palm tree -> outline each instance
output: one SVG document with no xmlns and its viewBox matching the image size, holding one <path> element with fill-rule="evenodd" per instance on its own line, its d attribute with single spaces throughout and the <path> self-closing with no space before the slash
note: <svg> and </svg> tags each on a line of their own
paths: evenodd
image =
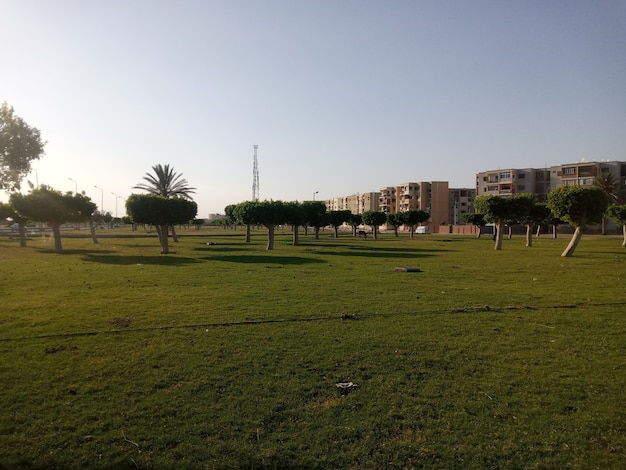
<svg viewBox="0 0 626 470">
<path fill-rule="evenodd" d="M 605 194 L 610 203 L 618 203 L 620 198 L 619 197 L 619 184 L 615 180 L 614 176 L 611 172 L 607 171 L 601 171 L 594 181 L 594 186 L 602 190 Z M 602 235 L 606 235 L 605 225 L 606 219 L 603 215 L 601 224 L 602 230 Z"/>
<path fill-rule="evenodd" d="M 147 173 L 143 178 L 147 183 L 142 183 L 134 186 L 134 189 L 139 189 L 147 191 L 148 193 L 167 197 L 181 197 L 187 199 L 192 200 L 191 194 L 195 193 L 195 188 L 189 186 L 187 180 L 182 178 L 182 174 L 177 173 L 168 165 L 157 164 L 152 167 L 154 174 Z"/>
<path fill-rule="evenodd" d="M 195 188 L 189 186 L 187 180 L 182 178 L 182 174 L 176 173 L 173 168 L 170 168 L 169 164 L 164 165 L 159 164 L 152 166 L 153 174 L 147 173 L 143 178 L 147 183 L 140 183 L 132 188 L 144 190 L 151 194 L 157 195 L 169 198 L 172 197 L 179 197 L 184 199 L 193 200 L 190 194 L 195 194 Z M 178 239 L 174 226 L 171 226 L 173 240 L 177 243 Z M 167 237 L 169 233 L 161 234 L 157 226 L 157 232 L 159 232 L 159 237 L 163 236 Z"/>
</svg>

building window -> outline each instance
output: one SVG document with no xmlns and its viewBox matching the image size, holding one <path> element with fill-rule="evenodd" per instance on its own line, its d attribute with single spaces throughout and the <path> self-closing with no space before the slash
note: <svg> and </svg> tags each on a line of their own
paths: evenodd
<svg viewBox="0 0 626 470">
<path fill-rule="evenodd" d="M 500 180 L 507 179 L 511 179 L 511 172 L 500 172 L 499 175 Z"/>
<path fill-rule="evenodd" d="M 562 171 L 563 175 L 576 175 L 576 167 L 564 167 Z"/>
<path fill-rule="evenodd" d="M 523 173 L 519 174 L 518 177 L 519 179 L 523 179 L 525 178 L 525 174 Z"/>
</svg>

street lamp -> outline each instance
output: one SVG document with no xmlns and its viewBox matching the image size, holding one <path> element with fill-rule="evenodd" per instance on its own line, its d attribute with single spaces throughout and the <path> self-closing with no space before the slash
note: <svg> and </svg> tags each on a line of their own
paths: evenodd
<svg viewBox="0 0 626 470">
<path fill-rule="evenodd" d="M 118 215 L 117 210 L 117 199 L 121 196 L 119 196 L 115 193 L 111 192 L 111 194 L 115 196 L 115 217 L 117 218 Z"/>
<path fill-rule="evenodd" d="M 104 214 L 103 203 L 103 189 L 97 186 L 94 186 L 94 188 L 99 189 L 101 192 L 101 205 L 100 210 L 101 214 Z"/>
<path fill-rule="evenodd" d="M 77 187 L 77 182 L 73 179 L 69 177 L 68 178 L 68 179 L 74 182 L 75 186 L 75 192 L 76 196 L 78 194 Z"/>
<path fill-rule="evenodd" d="M 315 201 L 315 195 L 319 193 L 319 191 L 315 191 L 313 194 L 313 201 Z"/>
</svg>

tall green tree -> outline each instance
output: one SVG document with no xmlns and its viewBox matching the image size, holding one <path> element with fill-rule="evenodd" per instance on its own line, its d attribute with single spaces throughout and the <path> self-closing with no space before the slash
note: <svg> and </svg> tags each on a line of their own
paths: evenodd
<svg viewBox="0 0 626 470">
<path fill-rule="evenodd" d="M 13 193 L 10 198 L 10 203 L 19 216 L 34 221 L 47 223 L 52 229 L 55 245 L 55 252 L 59 253 L 63 252 L 60 228 L 64 223 L 86 220 L 88 210 L 85 203 L 89 202 L 89 198 L 71 193 L 64 194 L 49 187 L 43 185 L 26 195 L 19 193 Z"/>
<path fill-rule="evenodd" d="M 351 212 L 350 216 L 349 223 L 352 229 L 352 233 L 356 238 L 358 231 L 358 227 L 363 223 L 362 220 L 362 215 L 360 214 L 352 214 Z"/>
<path fill-rule="evenodd" d="M 474 204 L 475 210 L 479 213 L 484 214 L 486 220 L 494 223 L 496 230 L 495 244 L 494 249 L 497 250 L 502 250 L 502 228 L 510 213 L 510 204 L 507 199 L 500 196 L 488 195 L 486 196 L 480 196 L 475 199 Z"/>
<path fill-rule="evenodd" d="M 156 227 L 159 240 L 162 249 L 161 254 L 170 254 L 168 236 L 169 234 L 168 227 L 178 224 L 187 224 L 194 219 L 197 213 L 197 204 L 190 200 L 177 197 L 167 197 L 151 194 L 131 194 L 126 201 L 126 210 L 134 223 L 139 224 L 148 224 Z"/>
<path fill-rule="evenodd" d="M 485 215 L 480 213 L 461 213 L 461 219 L 465 222 L 472 225 L 476 226 L 478 229 L 477 238 L 480 238 L 482 234 L 482 229 L 486 224 L 485 219 Z"/>
<path fill-rule="evenodd" d="M 366 225 L 369 225 L 372 229 L 374 239 L 378 239 L 378 228 L 386 222 L 387 218 L 386 214 L 381 211 L 367 211 L 362 214 L 363 223 Z"/>
<path fill-rule="evenodd" d="M 164 165 L 159 164 L 152 166 L 152 173 L 146 173 L 142 180 L 146 181 L 138 184 L 132 188 L 146 191 L 150 194 L 170 198 L 174 197 L 192 200 L 191 194 L 194 194 L 196 188 L 189 186 L 187 180 L 182 177 L 182 174 L 175 172 L 173 167 L 168 164 Z M 174 223 L 167 228 L 171 229 L 174 242 L 178 241 Z"/>
<path fill-rule="evenodd" d="M 319 234 L 320 228 L 324 227 L 329 224 L 328 220 L 328 216 L 325 203 L 322 201 L 304 201 L 302 205 L 305 212 L 306 223 L 305 228 L 305 235 L 307 226 L 313 227 L 315 232 L 315 239 L 319 239 Z"/>
<path fill-rule="evenodd" d="M 26 218 L 22 217 L 17 213 L 15 211 L 13 207 L 9 202 L 9 204 L 0 202 L 0 219 L 11 218 L 13 222 L 18 224 L 18 231 L 20 242 L 21 247 L 27 247 L 26 228 L 26 224 L 29 220 Z"/>
<path fill-rule="evenodd" d="M 254 218 L 255 212 L 255 207 L 258 201 L 245 201 L 236 205 L 233 210 L 233 214 L 238 223 L 245 225 L 246 229 L 245 243 L 250 243 L 251 239 L 251 225 L 256 223 Z"/>
<path fill-rule="evenodd" d="M 401 219 L 404 225 L 410 227 L 410 238 L 414 239 L 415 227 L 425 222 L 430 219 L 430 215 L 428 212 L 421 210 L 408 210 L 400 213 Z"/>
<path fill-rule="evenodd" d="M 0 107 L 0 190 L 12 191 L 19 190 L 21 181 L 31 170 L 31 163 L 40 158 L 44 153 L 45 142 L 42 141 L 40 131 L 36 128 L 29 126 L 22 118 L 15 114 L 14 109 L 5 102 Z"/>
<path fill-rule="evenodd" d="M 394 236 L 398 237 L 398 228 L 404 224 L 404 219 L 401 213 L 386 213 L 386 222 L 387 224 L 392 226 L 394 231 Z"/>
<path fill-rule="evenodd" d="M 285 223 L 289 224 L 292 228 L 292 232 L 293 236 L 292 245 L 297 247 L 299 244 L 299 227 L 304 225 L 306 222 L 305 212 L 303 207 L 301 203 L 296 201 L 290 202 L 285 202 Z"/>
<path fill-rule="evenodd" d="M 626 247 L 626 205 L 620 205 L 614 204 L 609 206 L 606 212 L 609 217 L 618 225 L 622 225 L 623 240 L 622 247 Z"/>
<path fill-rule="evenodd" d="M 253 223 L 265 226 L 268 230 L 268 238 L 267 249 L 268 251 L 273 250 L 275 238 L 275 229 L 277 226 L 285 223 L 288 215 L 288 212 L 285 203 L 281 201 L 265 200 L 267 201 L 256 201 L 252 207 L 252 217 Z"/>
<path fill-rule="evenodd" d="M 554 189 L 548 194 L 548 206 L 556 217 L 563 220 L 576 229 L 569 244 L 563 252 L 561 256 L 566 257 L 572 256 L 582 237 L 582 232 L 587 226 L 600 223 L 605 212 L 608 206 L 608 201 L 604 191 L 596 187 L 588 187 L 574 185 L 570 186 L 561 186 Z"/>
<path fill-rule="evenodd" d="M 594 186 L 602 190 L 605 194 L 610 204 L 620 203 L 620 190 L 619 183 L 610 171 L 601 171 L 598 176 L 594 180 Z M 602 216 L 601 227 L 602 235 L 606 235 L 606 214 Z"/>
<path fill-rule="evenodd" d="M 334 230 L 334 234 L 335 238 L 338 238 L 338 231 L 339 227 L 350 220 L 351 212 L 350 210 L 340 210 L 336 211 L 330 211 L 328 214 L 328 223 L 332 226 Z"/>
</svg>

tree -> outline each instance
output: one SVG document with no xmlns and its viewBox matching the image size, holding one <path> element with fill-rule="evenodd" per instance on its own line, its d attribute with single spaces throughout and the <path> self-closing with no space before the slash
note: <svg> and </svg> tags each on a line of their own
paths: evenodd
<svg viewBox="0 0 626 470">
<path fill-rule="evenodd" d="M 0 190 L 12 191 L 20 189 L 20 182 L 31 170 L 31 164 L 34 160 L 38 160 L 44 153 L 45 142 L 41 140 L 40 130 L 29 126 L 24 120 L 15 114 L 13 107 L 9 107 L 5 101 L 0 108 Z"/>
<path fill-rule="evenodd" d="M 301 203 L 297 202 L 285 202 L 285 223 L 289 224 L 292 228 L 293 237 L 292 246 L 299 246 L 299 226 L 306 224 L 305 212 L 303 207 Z"/>
<path fill-rule="evenodd" d="M 532 236 L 534 232 L 534 225 L 540 225 L 552 213 L 546 204 L 536 202 L 533 195 L 518 195 L 516 198 L 516 203 L 519 222 L 526 226 L 526 247 L 532 247 Z"/>
<path fill-rule="evenodd" d="M 387 218 L 386 213 L 379 211 L 367 211 L 362 214 L 363 223 L 370 226 L 372 229 L 374 239 L 377 239 L 378 233 L 378 227 L 386 222 Z"/>
<path fill-rule="evenodd" d="M 626 247 L 626 205 L 621 205 L 613 204 L 608 207 L 606 214 L 618 225 L 622 225 L 623 239 L 622 247 Z"/>
<path fill-rule="evenodd" d="M 599 175 L 594 180 L 594 186 L 602 190 L 605 194 L 610 204 L 614 203 L 618 203 L 620 199 L 619 194 L 619 183 L 615 179 L 613 175 L 610 171 L 601 171 Z M 607 218 L 603 215 L 601 224 L 602 235 L 606 235 L 605 219 Z"/>
<path fill-rule="evenodd" d="M 329 223 L 325 203 L 322 201 L 304 201 L 302 205 L 305 212 L 306 223 L 305 228 L 306 231 L 306 226 L 310 226 L 314 228 L 315 232 L 315 239 L 319 239 L 319 231 L 321 227 L 325 227 Z"/>
<path fill-rule="evenodd" d="M 98 245 L 98 240 L 96 234 L 94 220 L 94 214 L 96 214 L 97 206 L 90 198 L 83 194 L 76 193 L 71 197 L 65 199 L 65 203 L 68 205 L 68 209 L 70 213 L 68 222 L 82 222 L 87 221 L 89 224 L 93 243 Z"/>
<path fill-rule="evenodd" d="M 548 194 L 548 206 L 555 216 L 563 220 L 576 229 L 569 244 L 561 256 L 566 257 L 572 256 L 582 236 L 582 232 L 588 225 L 595 224 L 600 222 L 608 206 L 608 201 L 606 195 L 602 189 L 595 187 L 588 187 L 574 185 L 570 186 L 561 186 L 554 189 Z"/>
<path fill-rule="evenodd" d="M 26 230 L 26 224 L 29 220 L 28 218 L 22 217 L 16 212 L 11 204 L 7 204 L 0 202 L 0 219 L 11 218 L 13 222 L 18 224 L 18 231 L 20 242 L 20 247 L 27 247 Z"/>
<path fill-rule="evenodd" d="M 416 226 L 429 220 L 430 216 L 428 212 L 421 210 L 411 210 L 400 213 L 402 220 L 405 225 L 410 227 L 410 239 L 414 238 L 415 228 Z"/>
<path fill-rule="evenodd" d="M 268 251 L 273 250 L 274 244 L 276 226 L 280 225 L 286 222 L 287 215 L 288 215 L 285 203 L 281 201 L 269 201 L 255 201 L 252 207 L 252 219 L 253 223 L 264 225 L 268 230 L 268 238 L 267 249 Z"/>
<path fill-rule="evenodd" d="M 255 208 L 257 201 L 245 201 L 238 204 L 233 208 L 233 215 L 236 221 L 241 224 L 246 226 L 246 235 L 245 242 L 250 244 L 251 238 L 251 225 L 255 222 L 254 218 Z"/>
<path fill-rule="evenodd" d="M 478 228 L 478 232 L 477 236 L 478 240 L 482 234 L 482 227 L 486 225 L 485 219 L 485 215 L 480 213 L 463 213 L 461 216 L 462 220 L 466 223 L 472 224 Z"/>
<path fill-rule="evenodd" d="M 350 220 L 351 212 L 350 210 L 340 210 L 338 211 L 330 211 L 328 214 L 328 221 L 329 225 L 333 226 L 334 230 L 334 234 L 335 238 L 338 238 L 338 228 L 342 225 Z"/>
<path fill-rule="evenodd" d="M 23 218 L 39 222 L 46 222 L 51 228 L 53 233 L 55 244 L 55 252 L 61 253 L 63 249 L 62 246 L 60 228 L 62 224 L 79 220 L 83 220 L 84 213 L 80 211 L 81 202 L 77 196 L 70 193 L 63 194 L 49 187 L 43 185 L 38 188 L 33 190 L 29 194 L 25 195 L 19 193 L 13 193 L 10 198 L 10 203 L 18 215 Z M 85 197 L 85 201 L 90 199 Z"/>
<path fill-rule="evenodd" d="M 496 230 L 495 245 L 494 250 L 502 250 L 502 227 L 509 214 L 510 208 L 510 204 L 507 199 L 499 196 L 488 195 L 486 196 L 480 196 L 475 199 L 474 206 L 477 212 L 483 214 L 486 220 L 494 223 Z"/>
<path fill-rule="evenodd" d="M 234 211 L 236 206 L 236 204 L 229 204 L 231 205 L 227 205 L 224 209 L 225 218 L 219 220 L 222 220 L 222 223 L 228 225 L 232 225 L 234 230 L 236 229 L 237 221 Z"/>
<path fill-rule="evenodd" d="M 400 226 L 404 224 L 403 217 L 400 213 L 387 213 L 386 216 L 386 222 L 393 227 L 395 236 L 398 237 L 398 230 Z"/>
<path fill-rule="evenodd" d="M 355 237 L 357 236 L 358 228 L 363 222 L 362 221 L 362 215 L 360 214 L 354 214 L 350 213 L 350 218 L 348 222 L 352 228 L 352 232 Z"/>
<path fill-rule="evenodd" d="M 167 165 L 156 164 L 152 168 L 154 174 L 146 173 L 143 179 L 146 183 L 141 183 L 133 187 L 133 189 L 145 190 L 150 194 L 162 196 L 168 198 L 175 197 L 192 200 L 191 194 L 194 194 L 196 188 L 189 186 L 187 180 L 182 178 L 182 174 L 176 173 L 173 167 Z M 174 223 L 165 228 L 171 227 L 173 239 L 176 243 L 178 240 Z"/>
<path fill-rule="evenodd" d="M 154 225 L 157 231 L 162 250 L 161 254 L 169 254 L 168 227 L 178 224 L 187 224 L 194 219 L 197 213 L 197 204 L 189 200 L 177 197 L 170 198 L 158 195 L 150 194 L 131 194 L 126 201 L 126 210 L 134 223 Z"/>
</svg>

